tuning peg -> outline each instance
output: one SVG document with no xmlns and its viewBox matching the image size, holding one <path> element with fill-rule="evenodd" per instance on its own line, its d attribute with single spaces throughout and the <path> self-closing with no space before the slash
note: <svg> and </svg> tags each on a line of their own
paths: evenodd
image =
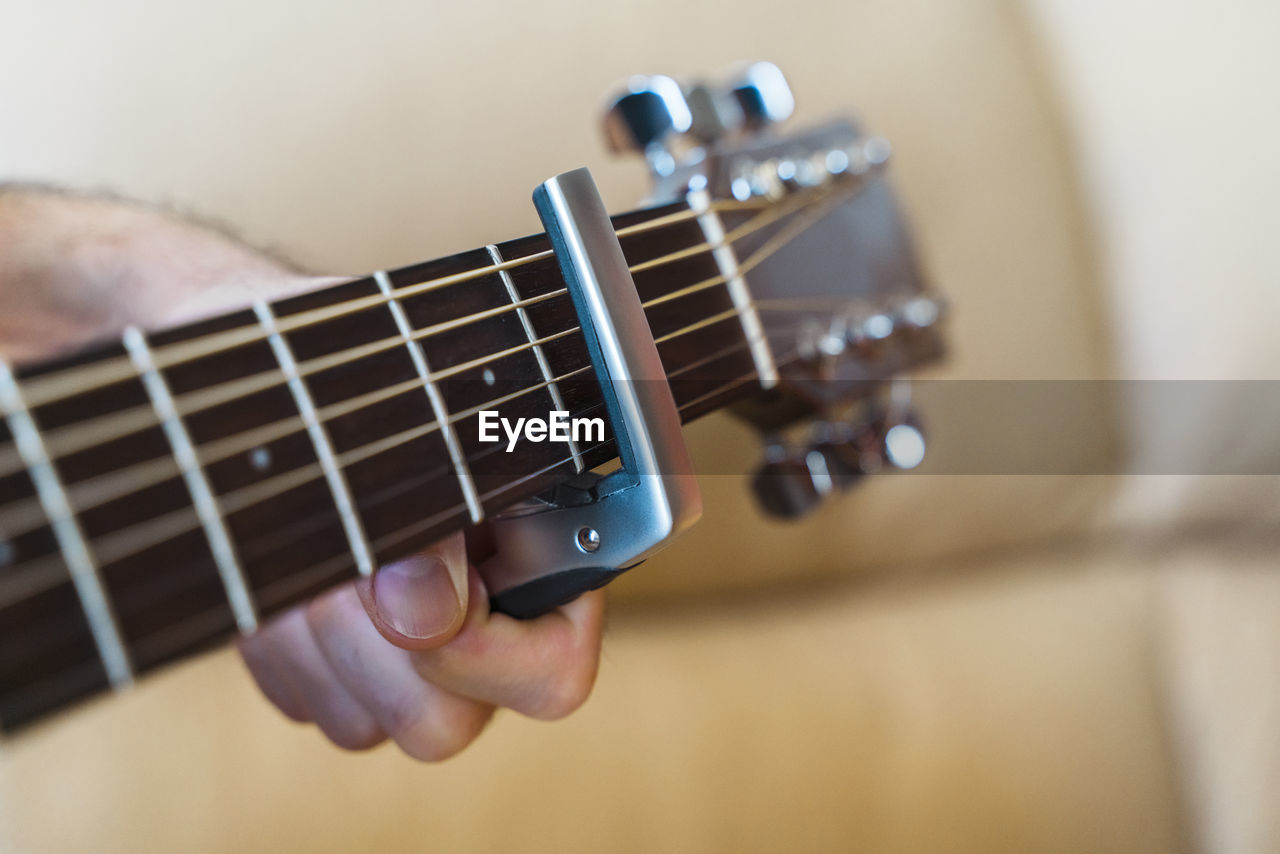
<svg viewBox="0 0 1280 854">
<path fill-rule="evenodd" d="M 636 152 L 644 154 L 659 174 L 670 174 L 674 166 L 674 159 L 669 150 L 672 140 L 678 135 L 689 132 L 693 124 L 693 117 L 688 103 L 680 86 L 673 78 L 663 75 L 633 76 L 628 82 L 626 90 L 614 99 L 605 116 L 604 123 L 606 142 L 612 152 Z"/>
<path fill-rule="evenodd" d="M 909 408 L 900 410 L 895 414 L 875 406 L 861 418 L 846 427 L 842 438 L 831 442 L 833 456 L 845 465 L 858 468 L 865 474 L 873 474 L 886 467 L 902 471 L 914 470 L 923 463 L 927 448 L 926 438 L 917 415 Z"/>
<path fill-rule="evenodd" d="M 771 516 L 786 519 L 799 519 L 813 511 L 832 490 L 834 484 L 821 453 L 793 449 L 779 443 L 771 443 L 766 448 L 765 459 L 757 469 L 752 482 L 754 491 L 762 509 Z"/>
<path fill-rule="evenodd" d="M 819 422 L 814 425 L 807 448 L 794 448 L 775 439 L 766 446 L 765 459 L 757 469 L 752 482 L 757 499 L 765 512 L 778 518 L 797 519 L 809 514 L 830 495 L 851 489 L 865 477 L 888 468 L 904 471 L 915 469 L 923 462 L 926 446 L 924 434 L 914 413 L 892 420 L 886 411 L 877 406 L 852 422 Z"/>
<path fill-rule="evenodd" d="M 703 83 L 696 83 L 688 88 L 684 94 L 692 115 L 692 124 L 690 135 L 704 144 L 711 144 L 735 132 L 743 127 L 746 118 L 736 98 L 729 93 Z"/>
<path fill-rule="evenodd" d="M 730 84 L 729 91 L 741 110 L 745 126 L 749 129 L 758 129 L 783 121 L 792 115 L 795 105 L 793 94 L 781 70 L 773 63 L 761 61 L 752 63 L 741 70 Z"/>
<path fill-rule="evenodd" d="M 824 496 L 815 482 L 812 472 L 804 458 L 790 455 L 784 458 L 764 462 L 757 471 L 752 482 L 753 488 L 761 507 L 768 515 L 785 519 L 799 519 L 809 514 L 821 503 Z"/>
<path fill-rule="evenodd" d="M 926 455 L 927 443 L 918 419 L 913 413 L 891 426 L 884 432 L 881 442 L 882 453 L 886 463 L 901 471 L 913 470 L 921 465 Z"/>
<path fill-rule="evenodd" d="M 831 425 L 819 424 L 814 431 L 817 436 L 806 449 L 794 449 L 775 443 L 767 447 L 764 461 L 757 470 L 752 484 L 763 510 L 776 517 L 790 519 L 801 518 L 814 510 L 827 497 L 838 491 L 846 491 L 860 481 L 867 471 L 864 467 L 866 460 L 854 442 L 847 437 L 834 436 Z M 877 467 L 879 458 L 878 452 L 873 454 Z"/>
</svg>

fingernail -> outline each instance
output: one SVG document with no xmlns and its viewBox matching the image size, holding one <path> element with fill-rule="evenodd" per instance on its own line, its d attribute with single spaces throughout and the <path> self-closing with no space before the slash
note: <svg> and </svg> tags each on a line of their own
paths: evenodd
<svg viewBox="0 0 1280 854">
<path fill-rule="evenodd" d="M 425 640 L 439 635 L 453 625 L 461 609 L 460 601 L 445 563 L 441 558 L 434 556 L 420 556 L 383 567 L 374 575 L 373 584 L 374 601 L 379 615 L 390 627 L 406 637 Z"/>
</svg>

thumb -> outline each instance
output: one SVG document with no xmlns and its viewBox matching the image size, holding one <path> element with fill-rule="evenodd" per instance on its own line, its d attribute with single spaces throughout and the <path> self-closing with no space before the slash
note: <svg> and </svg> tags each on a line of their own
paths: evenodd
<svg viewBox="0 0 1280 854">
<path fill-rule="evenodd" d="M 468 605 L 468 569 L 465 543 L 462 534 L 458 533 L 438 542 L 414 555 L 380 568 L 371 579 L 365 579 L 358 586 L 361 600 L 370 618 L 383 636 L 394 645 L 405 649 L 420 650 L 438 647 L 449 641 L 462 626 Z"/>
</svg>

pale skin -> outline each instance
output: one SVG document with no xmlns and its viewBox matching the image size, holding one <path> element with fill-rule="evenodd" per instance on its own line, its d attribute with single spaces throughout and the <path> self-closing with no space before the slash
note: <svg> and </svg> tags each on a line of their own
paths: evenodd
<svg viewBox="0 0 1280 854">
<path fill-rule="evenodd" d="M 285 613 L 237 643 L 250 672 L 265 696 L 293 721 L 315 724 L 335 745 L 352 750 L 368 749 L 390 739 L 409 756 L 430 762 L 457 754 L 477 737 L 500 706 L 543 720 L 565 717 L 584 702 L 595 681 L 603 629 L 604 593 L 595 591 L 537 620 L 522 622 L 490 612 L 484 578 L 470 561 L 462 534 L 454 535 L 405 560 Z M 253 299 L 317 287 L 330 280 L 303 275 L 217 231 L 140 205 L 50 192 L 42 189 L 0 186 L 0 356 L 11 363 L 57 355 L 135 324 L 144 327 L 179 322 L 243 306 Z"/>
</svg>

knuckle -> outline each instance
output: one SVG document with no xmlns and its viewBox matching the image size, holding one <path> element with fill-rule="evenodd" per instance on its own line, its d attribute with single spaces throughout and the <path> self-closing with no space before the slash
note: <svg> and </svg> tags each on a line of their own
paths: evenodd
<svg viewBox="0 0 1280 854">
<path fill-rule="evenodd" d="M 295 723 L 302 724 L 312 723 L 312 719 L 305 709 L 290 703 L 281 703 L 268 697 L 274 706 L 289 720 Z"/>
<path fill-rule="evenodd" d="M 474 736 L 468 735 L 464 737 L 456 733 L 438 733 L 436 737 L 405 739 L 396 741 L 404 753 L 420 761 L 430 763 L 442 762 L 458 754 L 474 740 Z"/>
<path fill-rule="evenodd" d="M 266 640 L 260 636 L 256 635 L 241 640 L 239 644 L 240 653 L 255 683 L 264 696 L 290 720 L 300 723 L 310 722 L 311 718 L 305 706 L 287 678 L 282 676 L 278 667 L 272 660 L 272 651 Z"/>
<path fill-rule="evenodd" d="M 573 668 L 556 678 L 547 681 L 534 705 L 526 714 L 537 719 L 550 721 L 563 719 L 578 709 L 585 703 L 594 687 L 596 671 L 593 666 L 579 666 Z"/>
<path fill-rule="evenodd" d="M 307 604 L 305 611 L 306 622 L 313 635 L 320 636 L 328 635 L 336 631 L 343 621 L 343 611 L 338 600 L 337 592 L 318 597 Z"/>
<path fill-rule="evenodd" d="M 326 720 L 318 722 L 319 727 L 327 738 L 339 748 L 350 751 L 360 751 L 367 750 L 381 743 L 387 737 L 371 719 L 346 719 L 344 720 Z"/>
<path fill-rule="evenodd" d="M 419 695 L 406 690 L 400 693 L 393 699 L 383 704 L 380 714 L 387 732 L 396 735 L 413 732 L 424 727 L 430 717 L 430 702 Z"/>
<path fill-rule="evenodd" d="M 397 745 L 409 756 L 423 762 L 442 762 L 459 754 L 477 738 L 484 728 L 492 712 L 488 711 L 479 712 L 470 711 L 443 716 L 426 726 L 420 726 L 396 736 Z"/>
</svg>

